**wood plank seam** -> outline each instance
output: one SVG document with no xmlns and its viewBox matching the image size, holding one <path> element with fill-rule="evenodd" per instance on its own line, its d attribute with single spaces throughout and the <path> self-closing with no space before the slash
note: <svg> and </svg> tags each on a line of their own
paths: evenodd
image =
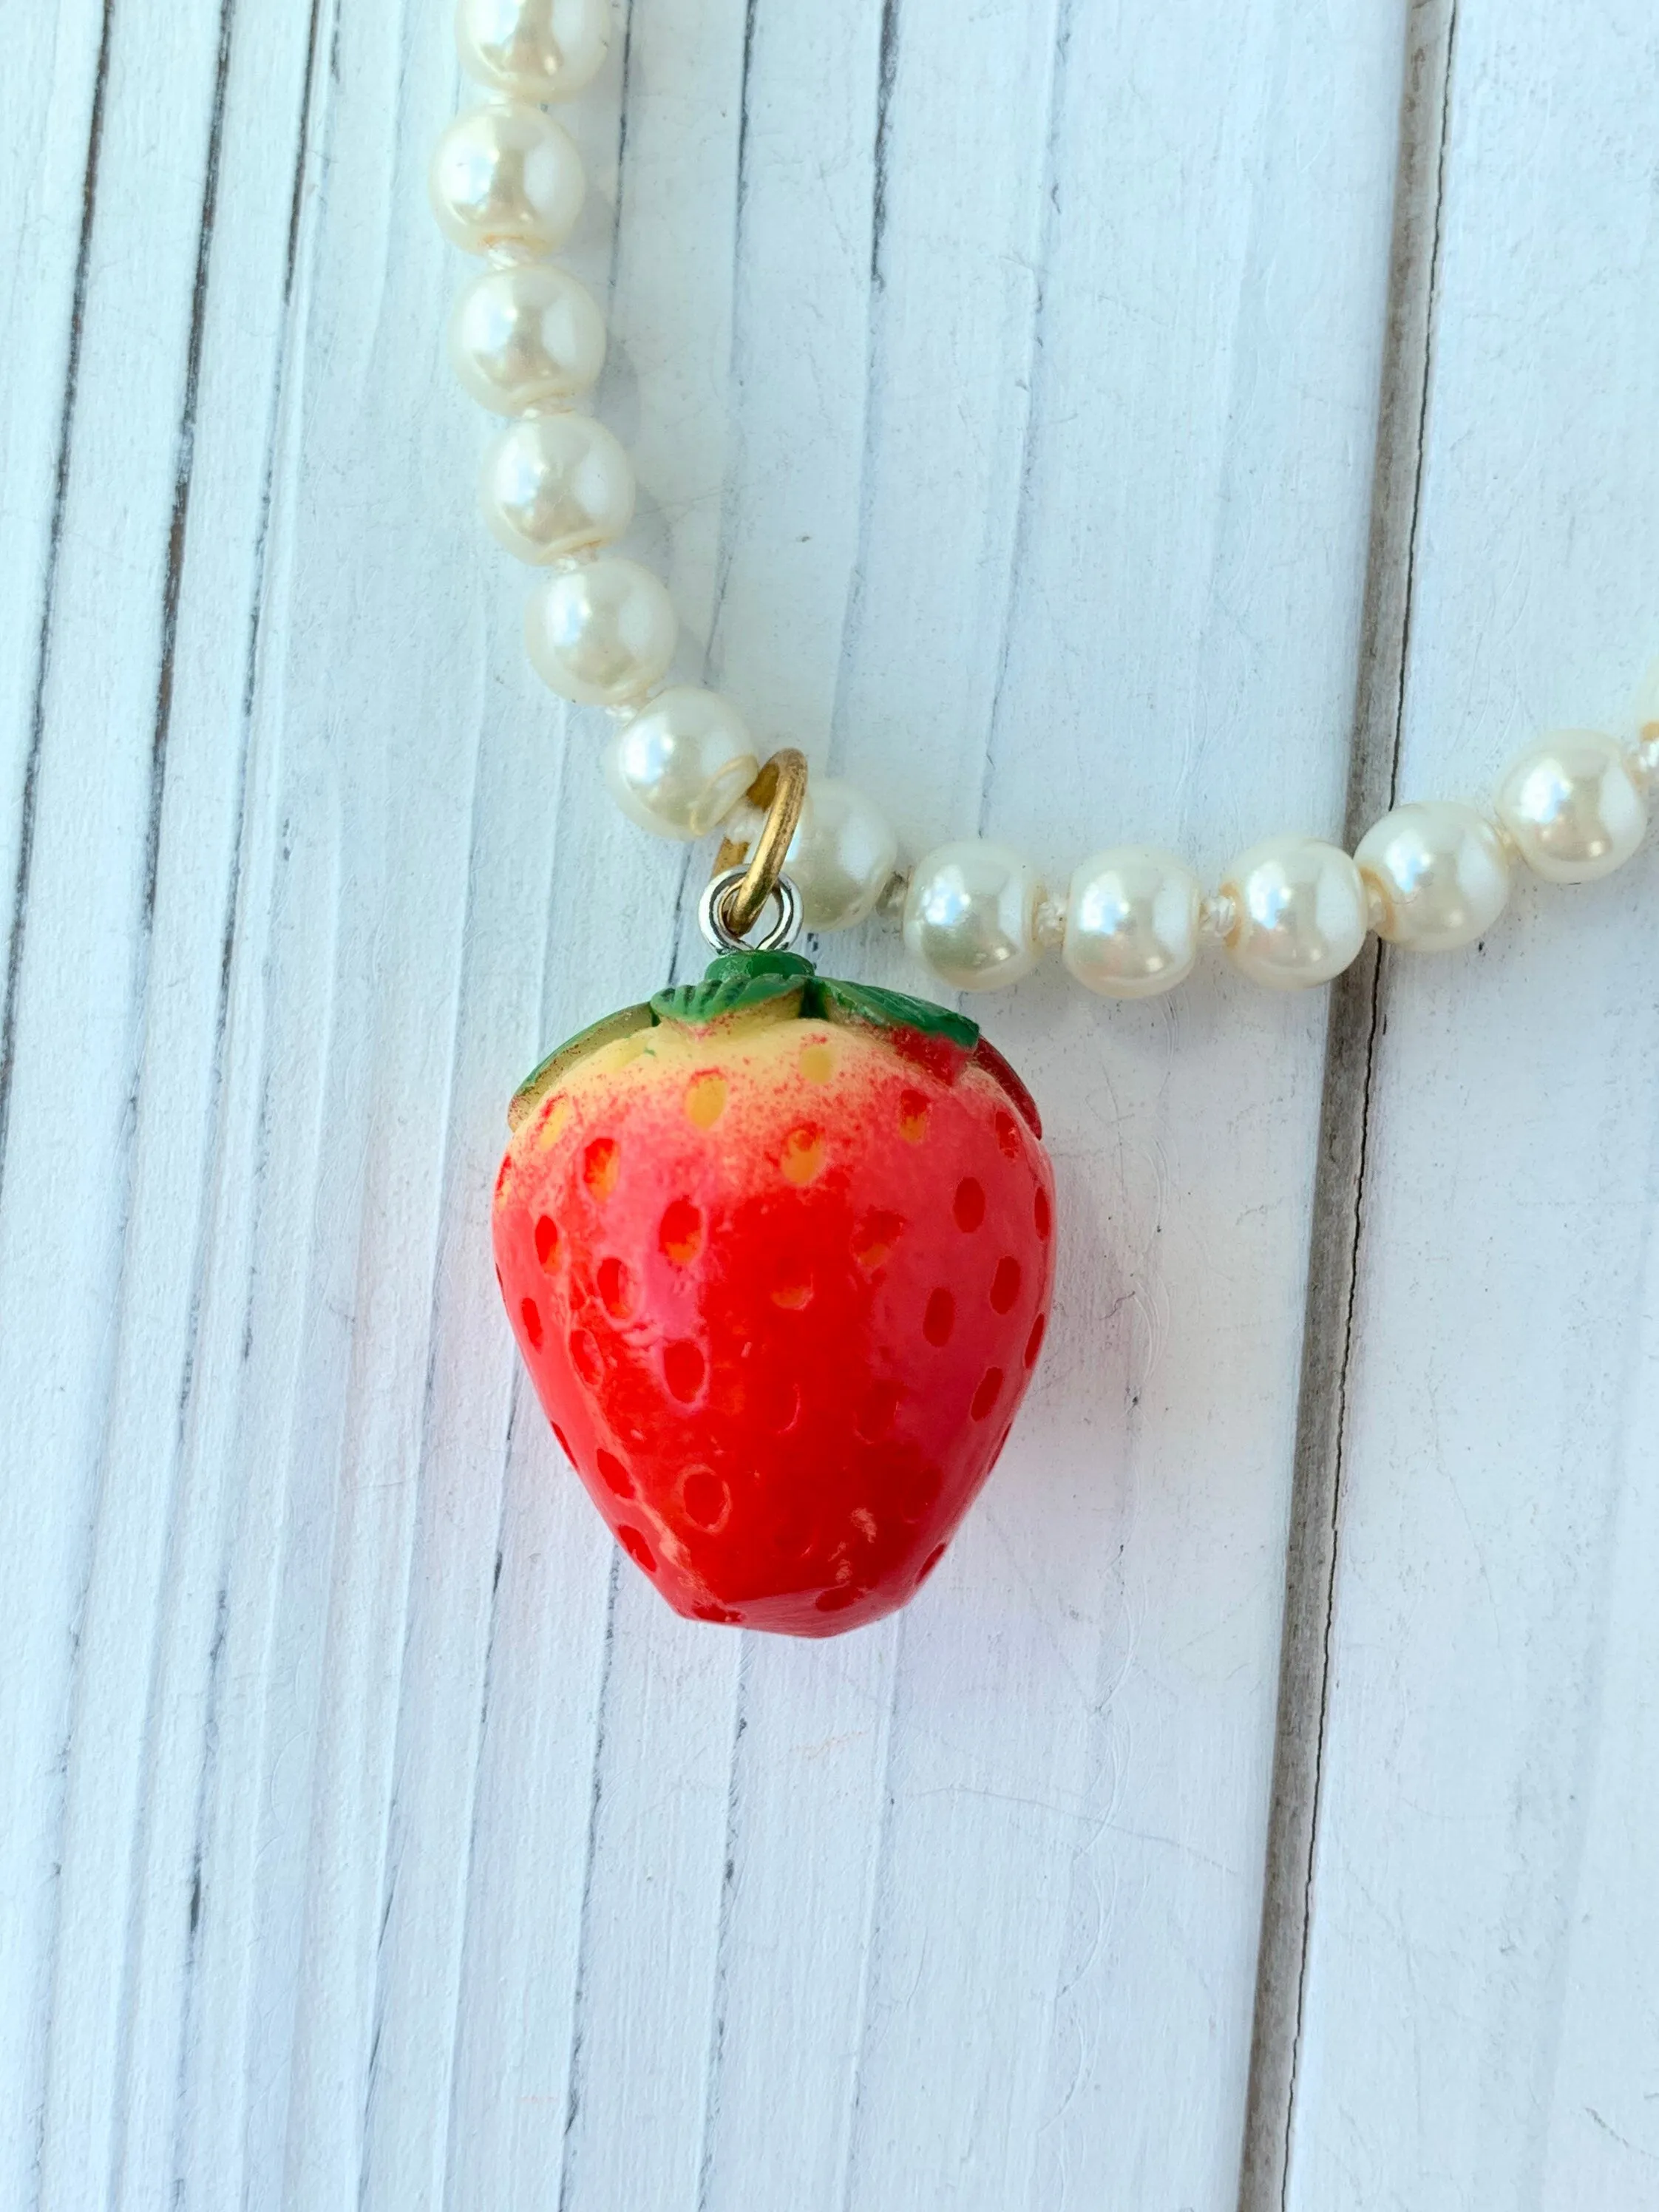
<svg viewBox="0 0 1659 2212">
<path fill-rule="evenodd" d="M 866 1917 L 861 1929 L 856 2047 L 852 2058 L 841 2152 L 840 2212 L 854 2212 L 859 2175 L 860 2128 L 867 2079 L 867 2064 L 872 2026 L 872 1970 L 892 1858 L 896 1798 L 894 1768 L 896 1730 L 894 1724 L 900 1687 L 907 1623 L 902 1616 L 896 1631 L 895 1660 L 881 1724 L 884 1736 L 880 1754 L 881 1789 Z"/>
<path fill-rule="evenodd" d="M 505 1518 L 507 1488 L 504 1480 L 501 1488 L 501 1509 L 497 1517 L 494 1561 L 466 1832 L 463 1894 L 468 1900 L 468 1917 L 478 1863 L 483 1795 L 480 1784 L 483 1747 L 488 1743 L 498 1658 L 501 1581 L 505 1562 Z M 462 2071 L 457 2061 L 462 2040 L 465 1974 L 458 1978 L 458 1998 L 448 2023 L 447 2063 L 447 2093 L 443 2131 L 444 2172 L 441 2204 L 447 2207 L 453 2194 Z M 514 1378 L 503 1443 L 503 1461 L 510 1462 L 519 1414 L 525 1400 L 521 1384 Z M 463 1966 L 471 1931 L 469 1926 L 462 1935 Z"/>
<path fill-rule="evenodd" d="M 882 252 L 887 221 L 888 180 L 892 96 L 896 79 L 898 58 L 899 0 L 883 0 L 879 36 L 877 110 L 874 137 L 869 282 L 873 294 L 884 291 L 886 281 L 882 264 Z"/>
<path fill-rule="evenodd" d="M 113 27 L 114 0 L 104 0 L 90 112 L 68 347 L 31 705 L 30 731 L 21 800 L 20 838 L 10 918 L 3 1007 L 0 1011 L 0 1185 L 3 1184 L 15 1048 L 16 1016 L 25 938 L 40 773 L 45 733 L 46 692 L 73 439 L 82 336 Z"/>
<path fill-rule="evenodd" d="M 1074 0 L 1055 0 L 1049 24 L 1046 119 L 1042 155 L 1041 209 L 1030 305 L 1028 349 L 1019 428 L 1020 455 L 1018 487 L 1003 586 L 1003 616 L 985 744 L 975 835 L 989 837 L 994 796 L 996 759 L 1009 678 L 1018 585 L 1029 545 L 1036 501 L 1033 477 L 1036 465 L 1037 392 L 1045 331 L 1046 274 L 1052 262 L 1061 204 L 1057 142 L 1066 92 Z"/>
<path fill-rule="evenodd" d="M 843 615 L 840 660 L 831 722 L 832 752 L 841 732 L 848 640 L 856 631 L 861 615 L 871 515 L 870 495 L 872 422 L 868 397 L 876 381 L 881 341 L 880 318 L 886 287 L 882 253 L 887 228 L 892 95 L 896 83 L 899 56 L 899 0 L 884 0 L 878 36 L 876 115 L 873 131 L 868 307 L 866 335 L 865 385 L 866 404 L 859 462 L 860 490 L 858 554 Z M 747 90 L 749 46 L 744 44 L 745 96 Z M 739 179 L 745 173 L 740 161 Z"/>
<path fill-rule="evenodd" d="M 195 434 L 206 325 L 209 278 L 222 167 L 227 94 L 236 0 L 222 0 L 202 205 L 191 295 L 185 382 L 175 444 L 176 471 L 162 601 L 160 661 L 154 725 L 137 1000 L 142 1008 L 145 995 L 159 865 L 161 813 L 172 712 L 178 627 L 194 470 Z"/>
<path fill-rule="evenodd" d="M 1348 1404 L 1376 1052 L 1386 1022 L 1388 961 L 1375 945 L 1333 988 L 1311 1228 L 1303 1364 L 1286 1561 L 1279 1699 L 1238 2212 L 1282 2212 L 1287 2200 L 1314 1887 Z M 1432 368 L 1458 0 L 1413 0 L 1408 22 L 1386 338 L 1373 477 L 1373 507 L 1344 831 L 1349 848 L 1395 802 Z"/>
<path fill-rule="evenodd" d="M 739 1660 L 732 1742 L 728 1771 L 724 1854 L 714 1955 L 714 2000 L 708 2038 L 696 2212 L 708 2212 L 714 2168 L 715 2128 L 721 2092 L 721 2063 L 725 2052 L 731 1983 L 731 1926 L 738 1855 L 742 1790 L 741 1742 L 748 1724 L 748 1697 L 754 1651 L 752 1638 L 745 1638 Z"/>
<path fill-rule="evenodd" d="M 733 301 L 738 297 L 744 249 L 750 185 L 752 80 L 759 0 L 745 0 L 736 135 L 732 233 L 729 285 Z M 735 539 L 731 523 L 732 503 L 732 472 L 728 471 L 722 488 L 721 516 L 707 649 L 703 659 L 703 682 L 713 683 L 720 625 L 732 567 Z M 742 340 L 738 318 L 734 312 L 727 373 L 734 385 L 740 380 Z M 690 879 L 691 854 L 688 851 L 676 896 L 676 938 L 678 942 Z M 623 73 L 624 125 L 626 111 L 627 59 L 625 53 Z"/>
<path fill-rule="evenodd" d="M 572 1998 L 571 2027 L 562 2160 L 556 2212 L 568 2212 L 574 2181 L 574 2136 L 581 2094 L 585 2003 L 592 1952 L 592 1897 L 597 1865 L 599 1826 L 604 1790 L 605 1763 L 617 1644 L 617 1600 L 621 1553 L 616 1552 L 609 1563 L 601 1669 L 594 1738 L 588 1820 L 584 1856 L 582 1899 L 580 1909 L 576 1972 Z"/>
</svg>

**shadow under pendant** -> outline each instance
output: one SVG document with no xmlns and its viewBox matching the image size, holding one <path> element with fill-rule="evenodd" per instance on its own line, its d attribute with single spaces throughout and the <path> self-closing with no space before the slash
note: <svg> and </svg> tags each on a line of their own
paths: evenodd
<svg viewBox="0 0 1659 2212">
<path fill-rule="evenodd" d="M 911 997 L 824 978 L 793 953 L 739 951 L 715 958 L 702 982 L 671 988 L 586 1030 L 544 1061 L 516 1095 L 493 1209 L 497 1273 L 515 1338 L 555 1433 L 617 1540 L 677 1611 L 695 1619 L 800 1636 L 827 1637 L 874 1620 L 907 1601 L 934 1567 L 1002 1449 L 1043 1342 L 1054 1269 L 1054 1182 L 1035 1104 L 1015 1073 L 966 1017 Z"/>
</svg>

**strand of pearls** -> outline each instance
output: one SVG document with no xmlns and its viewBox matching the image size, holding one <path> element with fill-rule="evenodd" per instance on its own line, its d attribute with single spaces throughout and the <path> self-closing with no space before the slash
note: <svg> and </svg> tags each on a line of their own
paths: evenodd
<svg viewBox="0 0 1659 2212">
<path fill-rule="evenodd" d="M 433 207 L 445 234 L 490 264 L 460 296 L 450 325 L 450 356 L 463 386 L 509 424 L 486 454 L 479 496 L 486 525 L 508 553 L 549 572 L 526 609 L 526 647 L 539 676 L 567 701 L 608 708 L 617 721 L 603 761 L 607 785 L 627 816 L 657 836 L 690 842 L 723 827 L 741 842 L 758 827 L 743 799 L 760 763 L 740 714 L 723 696 L 693 685 L 665 686 L 678 642 L 678 619 L 663 584 L 639 563 L 608 550 L 631 523 L 636 482 L 627 452 L 597 420 L 574 410 L 598 380 L 606 350 L 603 316 L 587 289 L 547 258 L 570 235 L 586 185 L 576 147 L 545 107 L 584 91 L 604 64 L 611 0 L 458 0 L 458 40 L 462 66 L 490 95 L 443 133 L 429 174 Z M 851 928 L 879 908 L 901 912 L 908 946 L 946 986 L 973 992 L 1018 982 L 1052 946 L 1080 984 L 1107 997 L 1144 998 L 1176 987 L 1191 973 L 1207 939 L 1262 986 L 1288 991 L 1328 982 L 1357 958 L 1369 933 L 1417 951 L 1449 951 L 1480 939 L 1504 910 L 1517 865 L 1551 883 L 1583 883 L 1608 874 L 1635 854 L 1647 830 L 1650 788 L 1659 777 L 1659 723 L 1631 746 L 1595 731 L 1560 731 L 1529 745 L 1502 775 L 1489 811 L 1444 800 L 1401 805 L 1364 836 L 1355 854 L 1306 836 L 1277 836 L 1238 855 L 1212 893 L 1176 856 L 1145 846 L 1113 847 L 1084 860 L 1056 897 L 1019 852 L 989 839 L 950 842 L 901 872 L 897 840 L 878 806 L 848 782 L 814 781 L 787 862 L 811 931 Z"/>
</svg>

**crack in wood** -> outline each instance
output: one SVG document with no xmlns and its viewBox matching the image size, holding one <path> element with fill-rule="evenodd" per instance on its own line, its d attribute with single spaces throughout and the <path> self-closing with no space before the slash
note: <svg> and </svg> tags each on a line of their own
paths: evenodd
<svg viewBox="0 0 1659 2212">
<path fill-rule="evenodd" d="M 46 734 L 46 700 L 76 416 L 82 349 L 114 21 L 113 0 L 104 0 L 91 102 L 68 345 L 30 712 L 30 724 L 21 802 L 18 855 L 14 885 L 3 1006 L 0 1009 L 0 1185 L 3 1184 L 16 1042 L 15 1030 L 31 878 L 40 774 Z"/>
<path fill-rule="evenodd" d="M 608 1567 L 603 1643 L 595 1709 L 595 1728 L 578 1931 L 577 1962 L 573 1996 L 556 2212 L 568 2212 L 574 2187 L 575 2127 L 582 2100 L 586 2008 L 593 1941 L 592 1895 L 598 1866 L 599 1834 L 605 1787 L 605 1751 L 614 1684 L 620 1551 L 613 1547 Z"/>
<path fill-rule="evenodd" d="M 1000 599 L 1001 620 L 980 778 L 975 835 L 990 836 L 999 737 L 1003 733 L 1018 592 L 1035 523 L 1039 389 L 1043 370 L 1048 271 L 1052 265 L 1062 202 L 1058 156 L 1066 97 L 1066 79 L 1073 33 L 1073 0 L 1057 0 L 1048 27 L 1046 112 L 1037 231 L 1032 243 L 1031 283 L 1019 435 L 1019 465 L 1013 520 Z"/>
<path fill-rule="evenodd" d="M 1238 2212 L 1282 2212 L 1288 2203 L 1328 1701 L 1348 1392 L 1352 1364 L 1373 1085 L 1386 1018 L 1388 964 L 1374 945 L 1333 989 L 1311 1224 L 1302 1370 L 1286 1561 L 1277 1723 Z M 1373 479 L 1373 501 L 1347 793 L 1346 839 L 1350 848 L 1395 801 L 1413 601 L 1427 413 L 1431 383 L 1457 0 L 1413 0 L 1408 19 L 1387 322 Z"/>
<path fill-rule="evenodd" d="M 748 1726 L 748 1707 L 754 1655 L 754 1638 L 746 1637 L 742 1640 L 734 1691 L 734 1723 L 728 1771 L 724 1861 L 714 1954 L 714 1996 L 707 2057 L 696 2212 L 708 2212 L 732 1987 L 732 1925 L 738 1864 L 740 1855 L 744 1776 L 741 1742 Z"/>
<path fill-rule="evenodd" d="M 873 143 L 873 168 L 869 277 L 872 290 L 880 291 L 886 283 L 882 257 L 887 223 L 892 98 L 896 81 L 899 51 L 899 0 L 883 0 L 880 24 L 877 108 Z"/>
</svg>

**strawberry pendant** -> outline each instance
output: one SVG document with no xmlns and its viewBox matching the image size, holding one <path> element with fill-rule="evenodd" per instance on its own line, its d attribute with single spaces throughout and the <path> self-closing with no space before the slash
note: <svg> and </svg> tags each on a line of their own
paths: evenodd
<svg viewBox="0 0 1659 2212">
<path fill-rule="evenodd" d="M 907 1601 L 933 1570 L 1001 1450 L 1041 1349 L 1054 1275 L 1054 1185 L 1036 1109 L 1018 1079 L 966 1018 L 923 1001 L 817 976 L 810 963 L 787 952 L 736 951 L 714 959 L 703 981 L 668 990 L 588 1030 L 544 1061 L 514 1097 L 493 1215 L 498 1276 L 515 1338 L 555 1432 L 619 1543 L 679 1613 L 696 1619 L 802 1636 L 828 1636 L 872 1621 Z"/>
</svg>

